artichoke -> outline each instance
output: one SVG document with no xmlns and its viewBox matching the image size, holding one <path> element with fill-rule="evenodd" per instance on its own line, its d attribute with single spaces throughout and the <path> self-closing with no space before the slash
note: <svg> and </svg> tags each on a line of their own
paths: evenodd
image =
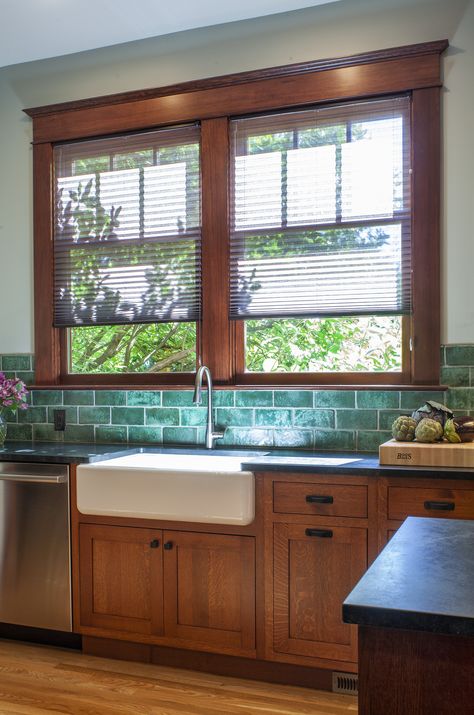
<svg viewBox="0 0 474 715">
<path fill-rule="evenodd" d="M 423 418 L 418 423 L 415 430 L 415 437 L 417 441 L 425 443 L 432 443 L 439 440 L 443 437 L 443 428 L 439 421 L 429 418 Z"/>
<path fill-rule="evenodd" d="M 425 404 L 412 413 L 412 418 L 418 423 L 423 419 L 429 418 L 438 422 L 444 427 L 446 420 L 453 418 L 453 412 L 444 405 L 437 402 L 428 400 Z"/>
<path fill-rule="evenodd" d="M 413 441 L 415 438 L 415 429 L 417 425 L 416 421 L 412 417 L 403 415 L 395 420 L 392 425 L 392 434 L 395 440 L 400 441 Z"/>
</svg>

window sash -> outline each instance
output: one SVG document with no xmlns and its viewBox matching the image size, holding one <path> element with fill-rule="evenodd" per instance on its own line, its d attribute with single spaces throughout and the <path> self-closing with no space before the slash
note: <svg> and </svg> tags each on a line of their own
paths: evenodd
<svg viewBox="0 0 474 715">
<path fill-rule="evenodd" d="M 201 249 L 199 127 L 195 125 L 59 145 L 54 148 L 55 172 L 54 288 L 54 325 L 58 327 L 192 321 L 199 320 L 201 312 Z"/>
<path fill-rule="evenodd" d="M 360 315 L 399 315 L 411 313 L 411 201 L 409 124 L 410 102 L 407 96 L 345 104 L 280 114 L 237 119 L 231 122 L 233 162 L 230 247 L 230 318 L 329 317 Z M 359 189 L 360 181 L 370 186 L 375 199 L 367 204 L 364 190 Z M 255 145 L 256 136 L 264 141 Z M 312 147 L 303 148 L 308 139 Z"/>
</svg>

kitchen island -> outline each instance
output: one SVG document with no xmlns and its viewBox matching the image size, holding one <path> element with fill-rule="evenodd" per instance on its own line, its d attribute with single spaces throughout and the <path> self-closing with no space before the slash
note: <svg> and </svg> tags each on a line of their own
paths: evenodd
<svg viewBox="0 0 474 715">
<path fill-rule="evenodd" d="M 474 523 L 470 521 L 419 518 L 409 517 L 343 603 L 344 622 L 359 625 L 359 715 L 466 715 L 474 713 Z"/>
</svg>

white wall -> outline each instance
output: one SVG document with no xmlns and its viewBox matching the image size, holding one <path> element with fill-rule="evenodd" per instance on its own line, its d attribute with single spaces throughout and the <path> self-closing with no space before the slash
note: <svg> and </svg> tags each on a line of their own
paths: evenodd
<svg viewBox="0 0 474 715">
<path fill-rule="evenodd" d="M 211 27 L 59 58 L 13 66 L 0 71 L 0 255 L 3 259 L 0 284 L 0 353 L 33 351 L 32 304 L 32 215 L 30 121 L 20 110 L 28 107 L 147 87 L 155 87 L 199 78 L 320 58 L 348 55 L 369 50 L 446 38 L 452 44 L 445 57 L 444 188 L 443 217 L 443 342 L 474 342 L 474 300 L 470 299 L 469 277 L 474 263 L 474 237 L 470 220 L 470 210 L 474 195 L 473 167 L 468 158 L 474 156 L 474 89 L 474 0 L 343 0 L 338 3 L 260 19 Z"/>
</svg>

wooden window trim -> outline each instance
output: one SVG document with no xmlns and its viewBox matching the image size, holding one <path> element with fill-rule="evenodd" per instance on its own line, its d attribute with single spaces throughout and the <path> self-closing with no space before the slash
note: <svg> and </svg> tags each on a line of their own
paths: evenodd
<svg viewBox="0 0 474 715">
<path fill-rule="evenodd" d="M 202 361 L 210 366 L 217 384 L 250 386 L 333 385 L 437 385 L 439 381 L 440 309 L 439 278 L 440 122 L 440 56 L 448 45 L 446 39 L 352 56 L 297 64 L 191 82 L 164 88 L 138 91 L 24 110 L 33 119 L 35 262 L 35 329 L 36 381 L 39 386 L 171 386 L 191 384 L 194 376 L 187 374 L 67 375 L 61 353 L 61 331 L 53 327 L 52 176 L 53 145 L 57 142 L 150 128 L 198 120 L 202 127 L 203 233 L 203 318 L 199 341 Z M 229 116 L 344 100 L 376 97 L 410 91 L 412 98 L 413 193 L 413 267 L 416 278 L 413 285 L 412 347 L 409 364 L 399 373 L 246 374 L 241 371 L 242 327 L 228 321 L 227 261 L 228 255 L 228 180 L 227 125 Z"/>
</svg>

